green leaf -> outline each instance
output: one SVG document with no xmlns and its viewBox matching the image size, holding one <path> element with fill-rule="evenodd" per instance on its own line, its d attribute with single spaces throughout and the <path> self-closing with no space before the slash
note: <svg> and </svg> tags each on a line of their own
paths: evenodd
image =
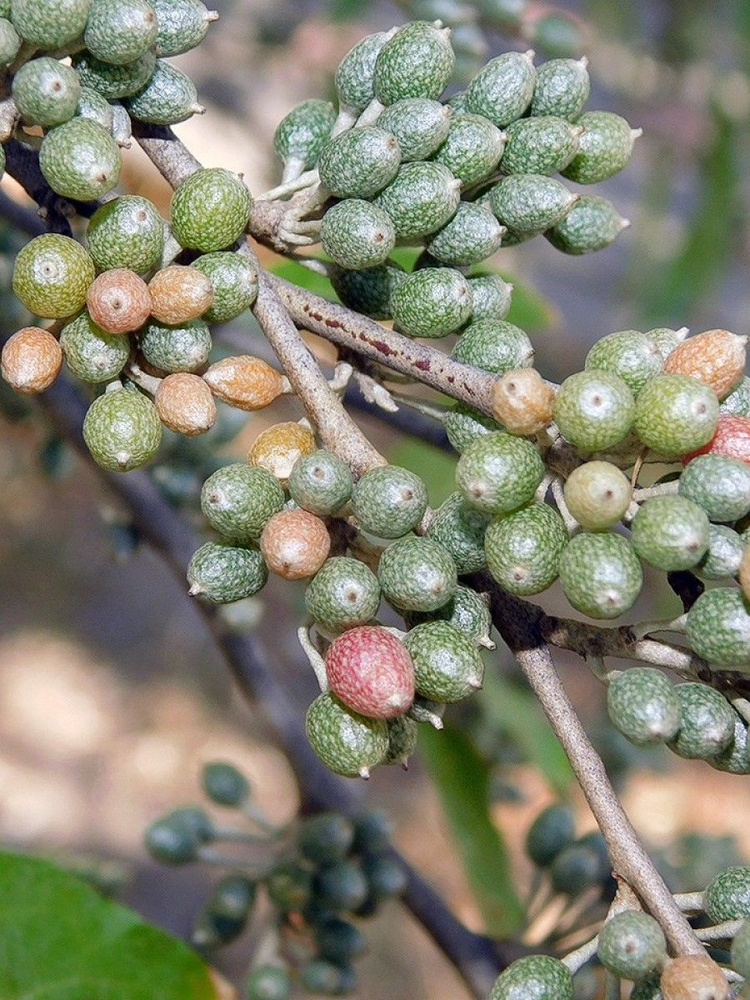
<svg viewBox="0 0 750 1000">
<path fill-rule="evenodd" d="M 448 824 L 462 859 L 469 883 L 479 905 L 487 934 L 499 937 L 510 935 L 518 931 L 524 924 L 524 911 L 513 884 L 507 851 L 501 834 L 492 821 L 489 809 L 490 768 L 467 735 L 448 724 L 440 733 L 428 725 L 420 726 L 419 746 L 421 755 L 436 786 Z"/>
<path fill-rule="evenodd" d="M 391 464 L 407 468 L 422 478 L 427 487 L 430 505 L 437 507 L 455 490 L 455 470 L 457 458 L 431 445 L 415 439 L 405 438 L 389 451 L 388 457 Z"/>
<path fill-rule="evenodd" d="M 0 997 L 4 1000 L 219 1000 L 205 963 L 182 943 L 146 923 L 128 909 L 103 898 L 87 884 L 48 861 L 4 852 L 0 857 Z"/>
<path fill-rule="evenodd" d="M 319 296 L 335 301 L 339 301 L 330 282 L 326 277 L 295 261 L 285 260 L 273 265 L 270 269 L 273 274 Z"/>
</svg>

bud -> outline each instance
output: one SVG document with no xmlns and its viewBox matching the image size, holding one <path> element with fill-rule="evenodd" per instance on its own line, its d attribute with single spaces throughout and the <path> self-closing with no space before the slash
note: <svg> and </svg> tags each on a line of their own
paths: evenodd
<svg viewBox="0 0 750 1000">
<path fill-rule="evenodd" d="M 680 374 L 690 376 L 707 384 L 713 389 L 720 400 L 730 393 L 744 374 L 746 362 L 746 349 L 747 337 L 739 336 L 722 329 L 710 330 L 685 340 L 674 349 L 665 359 L 663 370 L 665 374 Z"/>
<path fill-rule="evenodd" d="M 151 303 L 150 308 L 151 313 L 157 321 L 170 325 L 178 325 L 199 317 L 211 306 L 214 296 L 213 286 L 208 276 L 196 268 L 180 265 L 171 265 L 157 272 L 149 283 L 148 288 Z"/>
<path fill-rule="evenodd" d="M 270 570 L 288 580 L 304 579 L 315 575 L 328 557 L 331 542 L 325 523 L 315 515 L 301 509 L 283 510 L 272 516 L 266 524 L 260 538 L 260 550 Z"/>
<path fill-rule="evenodd" d="M 260 359 L 246 355 L 223 359 L 210 366 L 203 377 L 213 393 L 225 402 L 240 409 L 249 411 L 261 409 L 272 403 L 283 390 L 282 376 L 273 368 Z"/>
<path fill-rule="evenodd" d="M 522 436 L 535 434 L 550 423 L 552 416 L 554 391 L 532 367 L 505 372 L 494 385 L 492 401 L 493 415 L 510 433 Z"/>
<path fill-rule="evenodd" d="M 139 329 L 146 321 L 151 311 L 151 301 L 146 283 L 134 272 L 125 268 L 116 268 L 102 273 L 90 285 L 87 295 L 87 308 L 92 321 L 109 334 L 124 334 Z"/>
<path fill-rule="evenodd" d="M 177 373 L 169 375 L 160 382 L 155 395 L 155 405 L 160 420 L 169 430 L 191 437 L 207 432 L 216 421 L 216 406 L 210 389 L 200 376 L 186 373 Z"/>
<path fill-rule="evenodd" d="M 61 347 L 53 335 L 39 327 L 25 327 L 13 334 L 3 347 L 0 359 L 0 368 L 3 377 L 16 392 L 23 394 L 34 394 L 44 391 L 53 383 L 59 374 L 63 358 Z"/>
</svg>

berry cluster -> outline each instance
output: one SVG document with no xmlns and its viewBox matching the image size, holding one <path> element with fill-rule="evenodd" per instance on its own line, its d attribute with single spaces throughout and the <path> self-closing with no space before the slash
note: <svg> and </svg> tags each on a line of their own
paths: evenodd
<svg viewBox="0 0 750 1000">
<path fill-rule="evenodd" d="M 351 995 L 357 982 L 352 963 L 366 949 L 366 939 L 358 920 L 373 916 L 385 901 L 400 894 L 405 886 L 406 874 L 389 853 L 392 824 L 381 811 L 368 811 L 350 819 L 338 813 L 320 813 L 279 828 L 269 824 L 253 800 L 247 780 L 232 764 L 220 761 L 207 764 L 203 771 L 203 789 L 212 804 L 231 809 L 251 824 L 251 828 L 223 827 L 199 807 L 182 807 L 153 822 L 145 834 L 146 844 L 154 859 L 175 866 L 201 860 L 228 871 L 216 885 L 199 918 L 192 940 L 204 950 L 231 944 L 246 931 L 262 893 L 273 914 L 248 976 L 246 994 L 248 1000 L 287 1000 L 295 987 L 318 996 Z M 242 854 L 222 854 L 214 845 L 241 847 Z"/>
</svg>

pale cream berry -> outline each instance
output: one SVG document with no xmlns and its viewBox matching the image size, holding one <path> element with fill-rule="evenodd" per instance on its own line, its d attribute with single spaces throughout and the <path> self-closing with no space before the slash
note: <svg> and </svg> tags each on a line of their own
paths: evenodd
<svg viewBox="0 0 750 1000">
<path fill-rule="evenodd" d="M 730 393 L 744 375 L 746 362 L 746 349 L 747 337 L 736 335 L 724 329 L 713 329 L 689 338 L 680 343 L 665 359 L 663 370 L 664 374 L 680 374 L 690 376 L 703 382 L 713 389 L 720 400 Z"/>
<path fill-rule="evenodd" d="M 266 407 L 280 395 L 283 389 L 283 380 L 279 372 L 262 360 L 248 355 L 225 358 L 211 365 L 203 376 L 214 394 L 228 404 L 243 410 L 253 411 Z"/>
<path fill-rule="evenodd" d="M 554 392 L 533 367 L 506 372 L 494 383 L 492 404 L 494 416 L 510 433 L 522 436 L 536 434 L 551 422 Z"/>
<path fill-rule="evenodd" d="M 3 347 L 0 362 L 0 368 L 3 377 L 14 390 L 21 394 L 33 394 L 41 392 L 49 388 L 58 376 L 62 365 L 63 355 L 60 345 L 54 336 L 44 329 L 37 327 L 25 327 L 13 334 Z"/>
<path fill-rule="evenodd" d="M 272 516 L 266 524 L 260 538 L 260 550 L 270 570 L 288 580 L 296 580 L 311 577 L 316 574 L 328 557 L 331 542 L 325 523 L 317 516 L 302 509 L 283 510 Z"/>
<path fill-rule="evenodd" d="M 253 465 L 262 467 L 270 471 L 280 482 L 286 482 L 296 461 L 302 456 L 312 453 L 316 447 L 314 435 L 309 429 L 295 422 L 282 422 L 267 428 L 256 438 L 248 454 L 248 461 Z"/>
<path fill-rule="evenodd" d="M 139 329 L 146 321 L 149 315 L 151 306 L 148 288 L 143 279 L 134 272 L 124 268 L 117 268 L 101 273 L 90 285 L 87 295 L 87 307 L 92 321 L 102 329 L 111 334 L 125 334 Z"/>
<path fill-rule="evenodd" d="M 167 325 L 179 325 L 201 316 L 213 304 L 214 294 L 213 286 L 207 275 L 194 267 L 179 265 L 170 265 L 157 272 L 148 285 L 151 301 L 151 313 L 156 320 Z"/>
<path fill-rule="evenodd" d="M 156 392 L 154 401 L 159 419 L 168 429 L 190 437 L 205 433 L 214 425 L 217 416 L 215 403 L 211 391 L 200 376 L 187 373 L 168 374 L 160 383 Z"/>
</svg>

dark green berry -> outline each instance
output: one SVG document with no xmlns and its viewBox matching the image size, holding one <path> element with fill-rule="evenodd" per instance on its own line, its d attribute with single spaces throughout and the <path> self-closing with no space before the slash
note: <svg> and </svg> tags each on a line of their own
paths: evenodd
<svg viewBox="0 0 750 1000">
<path fill-rule="evenodd" d="M 742 866 L 734 866 L 728 868 L 713 879 L 703 894 L 703 904 L 705 912 L 712 924 L 719 924 L 729 920 L 745 919 L 750 916 L 750 867 Z"/>
<path fill-rule="evenodd" d="M 680 701 L 673 686 L 664 674 L 657 670 L 645 667 L 634 667 L 616 675 L 609 685 L 607 695 L 607 709 L 611 720 L 618 730 L 631 742 L 639 746 L 646 746 L 661 743 L 673 738 L 679 729 L 681 719 L 680 710 Z"/>
<path fill-rule="evenodd" d="M 258 288 L 258 273 L 254 265 L 245 257 L 236 252 L 220 251 L 200 256 L 191 264 L 209 278 L 213 287 L 214 295 L 213 302 L 202 317 L 209 323 L 225 323 L 235 318 L 253 305 L 257 296 Z"/>
<path fill-rule="evenodd" d="M 459 489 L 470 504 L 484 513 L 491 514 L 509 513 L 531 500 L 544 475 L 544 465 L 536 448 L 528 441 L 500 432 L 496 432 L 480 437 L 466 449 L 459 460 L 456 471 L 456 482 Z"/>
<path fill-rule="evenodd" d="M 347 856 L 353 844 L 354 838 L 354 828 L 351 821 L 339 813 L 329 812 L 304 819 L 300 824 L 297 836 L 297 844 L 302 856 L 317 864 L 330 864 Z"/>
<path fill-rule="evenodd" d="M 42 142 L 39 154 L 39 164 L 46 181 L 55 192 L 63 197 L 83 201 L 93 201 L 114 188 L 118 182 L 121 168 L 121 158 L 118 145 L 107 130 L 95 121 L 77 116 L 47 132 Z"/>
<path fill-rule="evenodd" d="M 563 590 L 568 600 L 575 609 L 595 619 L 606 619 L 616 617 L 630 609 L 640 593 L 643 581 L 641 565 L 630 543 L 619 534 L 603 533 L 581 533 L 570 540 L 562 555 L 560 563 L 560 574 Z"/>
<path fill-rule="evenodd" d="M 197 113 L 203 113 L 204 109 L 198 102 L 197 90 L 191 79 L 183 71 L 162 59 L 158 59 L 151 77 L 145 86 L 135 94 L 125 100 L 125 106 L 131 117 L 146 123 L 165 126 L 183 122 Z"/>
<path fill-rule="evenodd" d="M 240 463 L 224 466 L 212 474 L 206 481 L 201 492 L 201 508 L 208 521 L 214 529 L 227 538 L 240 542 L 254 541 L 258 539 L 266 522 L 283 507 L 285 499 L 283 491 L 276 479 L 265 469 Z"/>
<path fill-rule="evenodd" d="M 641 134 L 641 130 L 633 130 L 624 118 L 611 112 L 594 111 L 581 114 L 576 123 L 584 129 L 581 136 L 578 151 L 566 169 L 562 171 L 564 176 L 580 184 L 596 183 L 607 179 L 622 169 L 628 162 L 632 152 L 634 140 Z"/>
<path fill-rule="evenodd" d="M 174 237 L 183 247 L 199 250 L 205 253 L 221 250 L 238 240 L 248 223 L 252 201 L 251 195 L 244 183 L 236 174 L 222 168 L 203 168 L 192 174 L 178 186 L 174 193 L 171 204 L 171 224 Z"/>
<path fill-rule="evenodd" d="M 446 139 L 434 155 L 434 159 L 448 168 L 464 187 L 468 187 L 490 176 L 497 167 L 503 153 L 505 142 L 505 135 L 483 115 L 462 113 L 456 113 L 452 118 Z"/>
<path fill-rule="evenodd" d="M 480 319 L 472 322 L 462 332 L 452 351 L 452 357 L 456 360 L 495 374 L 499 374 L 520 368 L 530 367 L 533 363 L 534 351 L 533 346 L 527 334 L 517 326 L 504 320 Z"/>
<path fill-rule="evenodd" d="M 721 522 L 735 521 L 744 517 L 750 510 L 750 468 L 745 462 L 722 455 L 709 454 L 698 456 L 690 461 L 679 479 L 679 494 L 699 505 L 712 521 Z"/>
<path fill-rule="evenodd" d="M 562 962 L 550 956 L 534 955 L 518 959 L 509 966 L 496 980 L 490 995 L 490 1000 L 547 1000 L 573 1000 L 573 986 L 571 974 Z"/>
<path fill-rule="evenodd" d="M 688 612 L 687 623 L 687 635 L 694 652 L 716 666 L 745 672 L 750 666 L 750 612 L 741 591 L 731 588 L 718 588 L 702 593 Z"/>
<path fill-rule="evenodd" d="M 636 552 L 640 558 L 659 569 L 669 572 L 688 569 L 697 565 L 703 557 L 707 549 L 709 540 L 709 522 L 704 510 L 696 503 L 682 496 L 668 495 L 650 498 L 639 509 L 631 525 L 631 541 Z"/>
<path fill-rule="evenodd" d="M 394 823 L 388 813 L 381 809 L 369 809 L 360 813 L 354 818 L 355 830 L 354 850 L 360 853 L 374 853 L 385 851 L 389 846 L 394 830 Z"/>
<path fill-rule="evenodd" d="M 576 121 L 581 113 L 589 96 L 590 82 L 586 60 L 554 59 L 542 64 L 537 70 L 536 80 L 531 107 L 531 115 L 555 115 L 570 121 Z"/>
<path fill-rule="evenodd" d="M 484 666 L 475 644 L 470 638 L 448 622 L 437 620 L 419 625 L 409 631 L 403 641 L 413 660 L 417 692 L 423 697 L 433 701 L 451 703 L 461 700 L 481 688 L 484 674 Z"/>
<path fill-rule="evenodd" d="M 153 73 L 156 61 L 155 55 L 150 50 L 137 59 L 125 65 L 116 66 L 98 59 L 85 50 L 73 58 L 73 65 L 79 75 L 82 85 L 91 88 L 110 101 L 132 96 L 145 86 Z"/>
<path fill-rule="evenodd" d="M 549 867 L 550 880 L 555 891 L 570 896 L 579 896 L 583 891 L 600 883 L 602 875 L 600 860 L 596 851 L 589 845 L 576 840 L 558 852 Z"/>
<path fill-rule="evenodd" d="M 470 83 L 466 92 L 466 101 L 470 111 L 475 114 L 483 115 L 498 127 L 503 128 L 522 116 L 531 103 L 533 97 L 536 75 L 530 53 L 507 52 L 489 61 Z"/>
<path fill-rule="evenodd" d="M 527 833 L 525 844 L 527 854 L 535 865 L 542 868 L 548 867 L 559 853 L 575 840 L 575 816 L 568 806 L 556 803 L 549 806 L 538 814 Z"/>
<path fill-rule="evenodd" d="M 697 572 L 705 579 L 722 579 L 736 576 L 744 553 L 745 545 L 739 534 L 728 526 L 709 524 L 709 539 L 707 552 L 697 568 Z"/>
<path fill-rule="evenodd" d="M 491 417 L 463 403 L 455 403 L 451 409 L 446 412 L 443 419 L 447 437 L 451 445 L 457 452 L 461 453 L 476 439 L 491 432 L 502 431 L 500 425 Z"/>
<path fill-rule="evenodd" d="M 507 139 L 501 163 L 501 170 L 508 175 L 521 174 L 550 175 L 560 171 L 571 162 L 579 146 L 580 128 L 559 117 L 544 116 L 521 119 L 510 124 L 506 131 Z"/>
<path fill-rule="evenodd" d="M 143 55 L 155 44 L 157 36 L 157 17 L 154 8 L 144 0 L 95 0 L 91 7 L 84 34 L 85 46 L 94 57 L 112 65 L 127 65 Z"/>
<path fill-rule="evenodd" d="M 734 731 L 732 739 L 724 751 L 708 760 L 711 767 L 723 772 L 744 775 L 750 773 L 750 737 L 747 724 L 744 719 L 735 714 L 734 725 Z"/>
<path fill-rule="evenodd" d="M 504 318 L 510 309 L 513 286 L 494 273 L 469 278 L 469 284 L 472 292 L 473 306 L 473 321 L 488 319 L 500 320 Z"/>
<path fill-rule="evenodd" d="M 104 469 L 125 472 L 145 464 L 155 455 L 161 441 L 162 426 L 153 403 L 145 396 L 133 389 L 117 388 L 107 392 L 95 399 L 86 414 L 83 425 L 83 438 L 94 460 Z"/>
<path fill-rule="evenodd" d="M 472 307 L 471 291 L 467 280 L 461 272 L 452 268 L 436 268 L 428 267 L 413 272 L 395 289 L 391 299 L 391 311 L 398 329 L 410 337 L 440 338 L 454 332 L 466 323 L 471 315 Z"/>
<path fill-rule="evenodd" d="M 107 382 L 117 377 L 124 367 L 130 355 L 131 346 L 128 337 L 109 334 L 93 323 L 85 310 L 63 328 L 60 335 L 60 342 L 70 371 L 78 378 L 85 382 L 98 383 Z"/>
<path fill-rule="evenodd" d="M 21 39 L 10 20 L 6 17 L 0 17 L 0 66 L 10 66 L 15 60 L 21 46 Z"/>
<path fill-rule="evenodd" d="M 387 720 L 389 745 L 388 751 L 383 761 L 384 765 L 399 765 L 406 768 L 409 759 L 416 749 L 418 733 L 418 727 L 416 721 L 405 715 Z"/>
<path fill-rule="evenodd" d="M 363 126 L 346 131 L 327 143 L 321 153 L 318 166 L 321 182 L 336 198 L 370 198 L 387 186 L 397 175 L 401 161 L 401 151 L 395 136 L 379 126 Z"/>
<path fill-rule="evenodd" d="M 619 376 L 597 370 L 587 370 L 568 377 L 562 384 L 555 398 L 553 411 L 554 419 L 562 435 L 576 448 L 584 452 L 603 451 L 615 445 L 625 437 L 632 427 L 635 414 L 635 403 L 630 389 Z"/>
<path fill-rule="evenodd" d="M 341 967 L 323 959 L 312 959 L 305 962 L 301 967 L 299 971 L 300 982 L 304 989 L 310 993 L 327 996 L 334 996 L 341 995 L 344 978 L 344 973 Z"/>
<path fill-rule="evenodd" d="M 84 306 L 88 289 L 94 278 L 94 267 L 91 257 L 77 242 L 69 237 L 57 234 L 43 234 L 31 240 L 17 254 L 14 265 L 12 284 L 14 294 L 31 313 L 46 318 L 62 318 L 73 315 Z"/>
<path fill-rule="evenodd" d="M 376 576 L 364 563 L 350 557 L 338 556 L 327 560 L 307 587 L 305 601 L 307 609 L 314 619 L 327 628 L 336 631 L 366 624 L 374 618 L 380 605 L 380 585 Z"/>
<path fill-rule="evenodd" d="M 486 565 L 484 542 L 485 534 L 489 520 L 488 516 L 472 507 L 460 492 L 455 492 L 449 496 L 437 510 L 428 527 L 427 536 L 440 543 L 453 558 L 459 575 L 481 571 Z"/>
<path fill-rule="evenodd" d="M 274 134 L 273 147 L 278 158 L 285 164 L 286 172 L 292 175 L 314 167 L 324 146 L 329 139 L 336 115 L 333 105 L 329 102 L 315 99 L 311 99 L 296 106 L 281 120 Z"/>
<path fill-rule="evenodd" d="M 204 38 L 212 21 L 216 20 L 218 16 L 215 12 L 208 10 L 201 0 L 149 0 L 157 16 L 158 26 L 155 44 L 155 51 L 158 56 L 166 57 L 179 55 L 196 47 Z"/>
<path fill-rule="evenodd" d="M 353 513 L 358 523 L 364 530 L 381 538 L 398 538 L 406 534 L 419 524 L 426 510 L 428 498 L 424 482 L 416 475 L 408 470 L 395 466 L 380 466 L 364 474 L 354 486 L 351 499 Z"/>
<path fill-rule="evenodd" d="M 501 247 L 503 228 L 492 213 L 481 204 L 461 201 L 454 218 L 432 236 L 426 244 L 427 251 L 437 260 L 452 267 L 464 267 L 479 263 L 492 255 Z"/>
<path fill-rule="evenodd" d="M 351 472 L 345 462 L 332 452 L 319 450 L 309 455 L 302 456 L 294 465 L 288 483 L 290 495 L 300 507 L 320 516 L 328 516 L 339 510 L 350 498 L 353 486 Z"/>
<path fill-rule="evenodd" d="M 330 693 L 320 695 L 309 707 L 306 718 L 306 733 L 313 749 L 324 764 L 335 773 L 351 777 L 368 777 L 371 769 L 382 761 L 388 750 L 387 724 L 382 720 L 366 718 L 348 709 Z"/>
<path fill-rule="evenodd" d="M 254 549 L 242 548 L 209 542 L 200 547 L 194 554 L 188 566 L 187 575 L 191 594 L 213 604 L 226 604 L 252 596 L 264 586 L 268 578 L 268 569 L 260 553 Z"/>
<path fill-rule="evenodd" d="M 186 825 L 178 822 L 172 818 L 167 817 L 154 821 L 147 829 L 144 836 L 147 850 L 157 861 L 168 864 L 184 864 L 194 860 L 196 856 L 200 841 L 196 834 Z"/>
<path fill-rule="evenodd" d="M 460 182 L 440 163 L 420 161 L 402 165 L 395 178 L 376 198 L 376 202 L 389 216 L 393 222 L 398 241 L 412 241 L 430 234 L 444 226 L 455 214 L 460 200 Z"/>
<path fill-rule="evenodd" d="M 340 62 L 335 75 L 335 84 L 340 107 L 355 116 L 360 114 L 374 98 L 374 78 L 375 66 L 378 55 L 383 46 L 393 33 L 379 32 L 368 35 L 355 45 Z"/>
<path fill-rule="evenodd" d="M 473 640 L 477 645 L 492 649 L 495 645 L 490 638 L 492 627 L 492 620 L 486 596 L 468 587 L 458 585 L 451 599 L 444 605 L 435 611 L 427 613 L 412 613 L 407 616 L 408 624 L 411 626 L 438 619 L 448 622 Z"/>
<path fill-rule="evenodd" d="M 350 269 L 373 268 L 385 262 L 395 244 L 395 232 L 393 224 L 385 211 L 370 202 L 355 198 L 348 198 L 327 209 L 321 224 L 320 237 L 324 251 L 340 266 Z"/>
<path fill-rule="evenodd" d="M 439 608 L 450 599 L 456 587 L 457 577 L 455 564 L 446 550 L 433 539 L 408 536 L 394 542 L 382 554 L 379 565 L 378 576 L 383 593 L 387 600 L 396 607 L 408 611 L 430 611 Z"/>
<path fill-rule="evenodd" d="M 247 921 L 256 899 L 256 884 L 245 876 L 232 874 L 223 877 L 216 885 L 201 918 L 198 934 L 199 939 L 205 939 L 207 946 L 214 946 L 227 944 L 240 936 L 247 926 Z"/>
<path fill-rule="evenodd" d="M 212 347 L 212 341 L 208 324 L 199 319 L 180 326 L 169 326 L 152 321 L 141 330 L 138 337 L 139 347 L 143 355 L 150 364 L 157 368 L 170 373 L 183 372 L 193 372 L 205 365 Z"/>
<path fill-rule="evenodd" d="M 455 62 L 455 58 L 450 42 L 450 32 L 425 21 L 413 21 L 400 28 L 382 47 L 377 56 L 374 72 L 374 94 L 382 104 L 388 106 L 406 98 L 420 97 L 431 99 L 438 98 L 450 80 Z"/>
<path fill-rule="evenodd" d="M 367 882 L 360 864 L 355 860 L 346 858 L 325 866 L 318 871 L 315 886 L 316 895 L 320 901 L 334 911 L 354 911 L 365 902 L 368 892 Z"/>
<path fill-rule="evenodd" d="M 224 761 L 214 761 L 205 765 L 202 772 L 202 785 L 207 796 L 215 803 L 229 807 L 238 807 L 244 804 L 250 797 L 250 786 L 244 775 L 233 765 Z"/>
<path fill-rule="evenodd" d="M 545 234 L 549 241 L 559 250 L 567 254 L 580 255 L 604 249 L 611 244 L 630 223 L 622 217 L 608 200 L 600 196 L 583 196 L 573 205 L 562 220 L 553 225 Z"/>
<path fill-rule="evenodd" d="M 400 283 L 407 278 L 406 272 L 391 260 L 376 267 L 353 271 L 349 269 L 337 268 L 332 269 L 331 281 L 336 292 L 344 305 L 374 319 L 390 319 L 392 315 L 390 305 L 391 296 Z"/>
<path fill-rule="evenodd" d="M 38 48 L 46 50 L 54 50 L 64 46 L 82 34 L 90 12 L 91 0 L 12 0 L 10 7 L 10 16 L 16 30 L 24 41 Z"/>
<path fill-rule="evenodd" d="M 365 950 L 366 942 L 364 934 L 354 925 L 348 921 L 333 917 L 316 927 L 315 938 L 321 956 L 326 960 L 339 963 L 348 961 L 360 955 Z"/>
<path fill-rule="evenodd" d="M 549 505 L 542 503 L 534 503 L 515 512 L 493 520 L 487 528 L 485 539 L 487 566 L 491 574 L 504 590 L 518 596 L 529 596 L 546 590 L 557 579 L 561 555 L 568 541 L 568 534 L 561 516 Z"/>
<path fill-rule="evenodd" d="M 378 127 L 392 134 L 397 140 L 403 162 L 428 159 L 446 139 L 451 121 L 451 109 L 437 101 L 416 97 L 399 101 L 384 110 L 377 120 Z"/>
<path fill-rule="evenodd" d="M 727 749 L 734 737 L 735 713 L 724 695 L 702 683 L 690 682 L 677 685 L 674 689 L 680 703 L 680 727 L 675 736 L 669 743 L 670 749 L 679 756 L 691 759 L 709 759 L 717 756 Z"/>
<path fill-rule="evenodd" d="M 538 233 L 562 223 L 579 200 L 579 196 L 574 194 L 558 180 L 539 174 L 517 174 L 506 178 L 490 189 L 489 203 L 498 220 L 511 231 L 521 235 Z"/>
<path fill-rule="evenodd" d="M 148 199 L 134 195 L 125 195 L 112 200 L 99 207 L 90 219 L 86 233 L 87 247 L 98 270 L 102 271 L 114 268 L 126 268 L 142 275 L 153 269 L 161 260 L 164 244 L 164 223 L 156 208 Z"/>
<path fill-rule="evenodd" d="M 389 855 L 373 853 L 365 855 L 362 862 L 362 866 L 368 885 L 370 895 L 378 901 L 399 896 L 404 891 L 407 881 L 407 876 L 402 864 Z"/>
<path fill-rule="evenodd" d="M 596 342 L 587 355 L 585 365 L 586 369 L 597 369 L 607 371 L 620 377 L 628 385 L 635 398 L 647 382 L 661 371 L 663 362 L 661 354 L 650 336 L 634 330 L 618 331 L 605 337 Z"/>
<path fill-rule="evenodd" d="M 719 406 L 716 396 L 709 386 L 690 377 L 682 375 L 659 375 L 649 381 L 642 390 L 636 402 L 635 429 L 643 443 L 658 453 L 668 456 L 678 456 L 698 449 L 709 442 L 715 433 Z"/>
<path fill-rule="evenodd" d="M 605 922 L 599 934 L 597 953 L 599 959 L 603 965 L 621 979 L 638 980 L 659 968 L 666 958 L 666 941 L 662 930 L 657 920 L 642 911 L 628 910 L 617 914 Z"/>
<path fill-rule="evenodd" d="M 266 885 L 269 897 L 272 903 L 283 911 L 299 912 L 307 905 L 313 895 L 313 874 L 306 868 L 292 860 L 278 862 L 266 879 Z"/>
<path fill-rule="evenodd" d="M 70 67 L 48 57 L 41 57 L 25 63 L 14 76 L 12 87 L 12 96 L 24 121 L 30 124 L 51 128 L 67 121 L 75 114 L 81 90 L 78 74 Z"/>
</svg>

